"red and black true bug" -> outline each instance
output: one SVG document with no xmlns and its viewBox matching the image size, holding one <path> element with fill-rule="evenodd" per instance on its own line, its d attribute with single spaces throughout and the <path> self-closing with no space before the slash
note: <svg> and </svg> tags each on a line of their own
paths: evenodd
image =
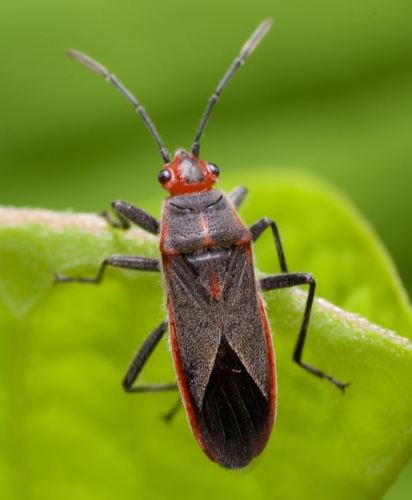
<svg viewBox="0 0 412 500">
<path fill-rule="evenodd" d="M 220 94 L 233 75 L 255 48 L 271 27 L 271 20 L 264 20 L 243 47 L 212 95 L 197 130 L 191 151 L 178 150 L 172 160 L 153 124 L 140 103 L 120 81 L 105 68 L 87 56 L 72 50 L 68 55 L 98 73 L 119 90 L 134 106 L 159 146 L 164 165 L 157 178 L 170 195 L 164 202 L 161 223 L 140 209 L 121 201 L 112 202 L 113 211 L 120 217 L 118 222 L 103 214 L 114 227 L 127 229 L 131 221 L 149 232 L 160 236 L 160 250 L 162 261 L 144 257 L 117 255 L 104 259 L 96 278 L 73 278 L 56 276 L 56 281 L 76 281 L 88 283 L 100 283 L 107 265 L 143 271 L 162 271 L 166 287 L 168 320 L 163 322 L 151 333 L 135 356 L 122 383 L 127 392 L 164 391 L 178 389 L 194 436 L 208 457 L 225 468 L 242 468 L 263 450 L 271 432 L 276 410 L 276 379 L 273 346 L 270 329 L 261 292 L 299 285 L 309 285 L 309 292 L 300 331 L 293 358 L 297 364 L 316 376 L 326 379 L 342 390 L 348 385 L 303 362 L 302 356 L 316 285 L 311 275 L 306 273 L 289 273 L 276 223 L 264 216 L 249 228 L 242 223 L 236 211 L 246 196 L 247 190 L 241 186 L 228 195 L 212 188 L 219 174 L 218 167 L 199 158 L 199 141 L 210 114 Z M 170 331 L 170 342 L 178 384 L 133 385 L 150 355 L 168 327 Z M 269 226 L 272 231 L 282 273 L 256 280 L 251 245 Z"/>
</svg>

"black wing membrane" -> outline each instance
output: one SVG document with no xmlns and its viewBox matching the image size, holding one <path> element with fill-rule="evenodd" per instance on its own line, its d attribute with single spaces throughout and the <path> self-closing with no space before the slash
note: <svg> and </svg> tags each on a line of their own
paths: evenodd
<svg viewBox="0 0 412 500">
<path fill-rule="evenodd" d="M 222 337 L 217 354 L 215 364 L 210 377 L 201 409 L 197 413 L 205 445 L 215 459 L 223 466 L 229 468 L 240 468 L 246 466 L 257 453 L 257 445 L 266 436 L 270 410 L 267 400 L 229 344 L 226 338 Z"/>
<path fill-rule="evenodd" d="M 177 255 L 170 258 L 171 272 L 167 273 L 168 292 L 172 301 L 177 340 L 183 368 L 188 382 L 192 404 L 198 420 L 204 446 L 216 461 L 227 468 L 240 468 L 248 464 L 254 456 L 260 452 L 269 434 L 271 425 L 267 357 L 264 329 L 260 314 L 253 267 L 243 245 L 227 249 L 212 250 L 201 254 L 187 256 Z M 221 293 L 217 296 L 212 293 L 212 279 L 216 281 Z"/>
</svg>

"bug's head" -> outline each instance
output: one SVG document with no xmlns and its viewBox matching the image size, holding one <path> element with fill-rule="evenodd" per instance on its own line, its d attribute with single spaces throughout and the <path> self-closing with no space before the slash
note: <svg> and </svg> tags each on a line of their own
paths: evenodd
<svg viewBox="0 0 412 500">
<path fill-rule="evenodd" d="M 178 150 L 171 162 L 165 164 L 163 169 L 159 172 L 158 179 L 164 188 L 173 196 L 206 191 L 210 190 L 217 179 L 219 175 L 219 168 L 214 164 L 206 162 L 200 159 L 192 153 L 189 153 L 183 150 Z"/>
</svg>

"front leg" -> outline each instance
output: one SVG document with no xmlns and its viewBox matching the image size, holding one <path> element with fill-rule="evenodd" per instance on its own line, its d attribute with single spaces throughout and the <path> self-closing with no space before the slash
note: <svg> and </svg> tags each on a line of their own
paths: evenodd
<svg viewBox="0 0 412 500">
<path fill-rule="evenodd" d="M 267 217 L 263 217 L 255 222 L 250 228 L 252 236 L 253 241 L 256 241 L 267 228 L 270 227 L 274 238 L 277 252 L 282 273 L 287 273 L 288 270 L 281 241 L 279 232 L 276 223 L 271 219 Z"/>
<path fill-rule="evenodd" d="M 241 186 L 236 188 L 228 194 L 228 196 L 230 200 L 236 208 L 239 208 L 246 196 L 248 192 L 247 188 Z"/>
<path fill-rule="evenodd" d="M 108 266 L 124 268 L 133 270 L 150 271 L 160 271 L 160 265 L 158 260 L 150 258 L 124 255 L 113 255 L 103 261 L 96 276 L 92 278 L 88 277 L 70 277 L 59 275 L 55 275 L 55 282 L 77 282 L 94 284 L 98 284 L 102 281 L 106 267 Z"/>
<path fill-rule="evenodd" d="M 342 382 L 318 369 L 307 364 L 302 361 L 303 348 L 305 342 L 313 303 L 316 287 L 316 282 L 310 274 L 306 273 L 289 273 L 284 274 L 269 276 L 260 280 L 261 291 L 265 291 L 301 285 L 309 285 L 309 291 L 303 318 L 298 338 L 293 355 L 293 360 L 301 367 L 312 374 L 320 378 L 326 379 L 344 392 L 349 383 Z"/>
<path fill-rule="evenodd" d="M 130 221 L 147 231 L 155 235 L 158 235 L 160 231 L 160 224 L 155 218 L 143 210 L 130 204 L 124 202 L 120 200 L 111 203 L 111 205 L 114 212 L 120 220 L 116 221 L 106 211 L 101 214 L 113 227 L 121 229 L 128 229 L 130 226 Z"/>
</svg>

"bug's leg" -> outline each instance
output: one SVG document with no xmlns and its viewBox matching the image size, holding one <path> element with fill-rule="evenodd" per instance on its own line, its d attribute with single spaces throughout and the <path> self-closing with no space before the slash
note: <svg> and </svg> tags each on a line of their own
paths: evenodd
<svg viewBox="0 0 412 500">
<path fill-rule="evenodd" d="M 326 379 L 344 392 L 349 383 L 342 382 L 316 368 L 309 365 L 302 361 L 302 355 L 311 313 L 316 287 L 316 283 L 313 277 L 307 273 L 289 273 L 269 276 L 260 280 L 261 291 L 265 291 L 301 285 L 309 285 L 309 291 L 304 313 L 303 319 L 292 359 L 300 366 L 312 374 L 320 378 Z"/>
<path fill-rule="evenodd" d="M 117 214 L 117 221 L 107 210 L 103 210 L 99 215 L 105 219 L 109 224 L 111 226 L 117 229 L 121 229 L 125 230 L 130 228 L 132 226 L 131 225 L 127 218 L 126 218 L 120 214 Z"/>
<path fill-rule="evenodd" d="M 239 208 L 242 203 L 247 195 L 248 191 L 247 188 L 243 187 L 244 186 L 239 186 L 232 191 L 228 194 L 229 198 L 233 204 L 236 208 Z"/>
<path fill-rule="evenodd" d="M 134 357 L 122 382 L 123 387 L 126 392 L 140 393 L 145 392 L 160 392 L 176 390 L 177 388 L 177 383 L 172 383 L 154 384 L 134 386 L 133 385 L 148 359 L 163 336 L 168 326 L 168 321 L 163 321 L 147 338 Z"/>
<path fill-rule="evenodd" d="M 160 265 L 158 260 L 150 258 L 124 255 L 113 255 L 103 261 L 96 276 L 92 278 L 86 277 L 69 277 L 55 274 L 55 282 L 77 282 L 94 284 L 98 284 L 102 281 L 106 267 L 108 266 L 124 268 L 133 270 L 150 271 L 160 271 Z"/>
<path fill-rule="evenodd" d="M 130 221 L 143 229 L 155 235 L 158 235 L 160 230 L 160 224 L 155 218 L 143 210 L 128 203 L 118 200 L 111 203 L 113 212 L 118 216 L 118 221 L 114 220 L 106 211 L 101 214 L 114 228 L 127 229 L 130 227 Z"/>
<path fill-rule="evenodd" d="M 179 398 L 176 402 L 167 413 L 163 415 L 163 419 L 168 423 L 172 421 L 172 420 L 178 412 L 182 406 L 181 400 L 180 397 Z"/>
<path fill-rule="evenodd" d="M 250 228 L 252 235 L 253 241 L 256 241 L 267 228 L 270 227 L 274 238 L 277 252 L 282 273 L 287 273 L 288 270 L 284 253 L 281 241 L 280 236 L 276 223 L 271 219 L 267 217 L 263 217 L 254 223 Z"/>
</svg>

